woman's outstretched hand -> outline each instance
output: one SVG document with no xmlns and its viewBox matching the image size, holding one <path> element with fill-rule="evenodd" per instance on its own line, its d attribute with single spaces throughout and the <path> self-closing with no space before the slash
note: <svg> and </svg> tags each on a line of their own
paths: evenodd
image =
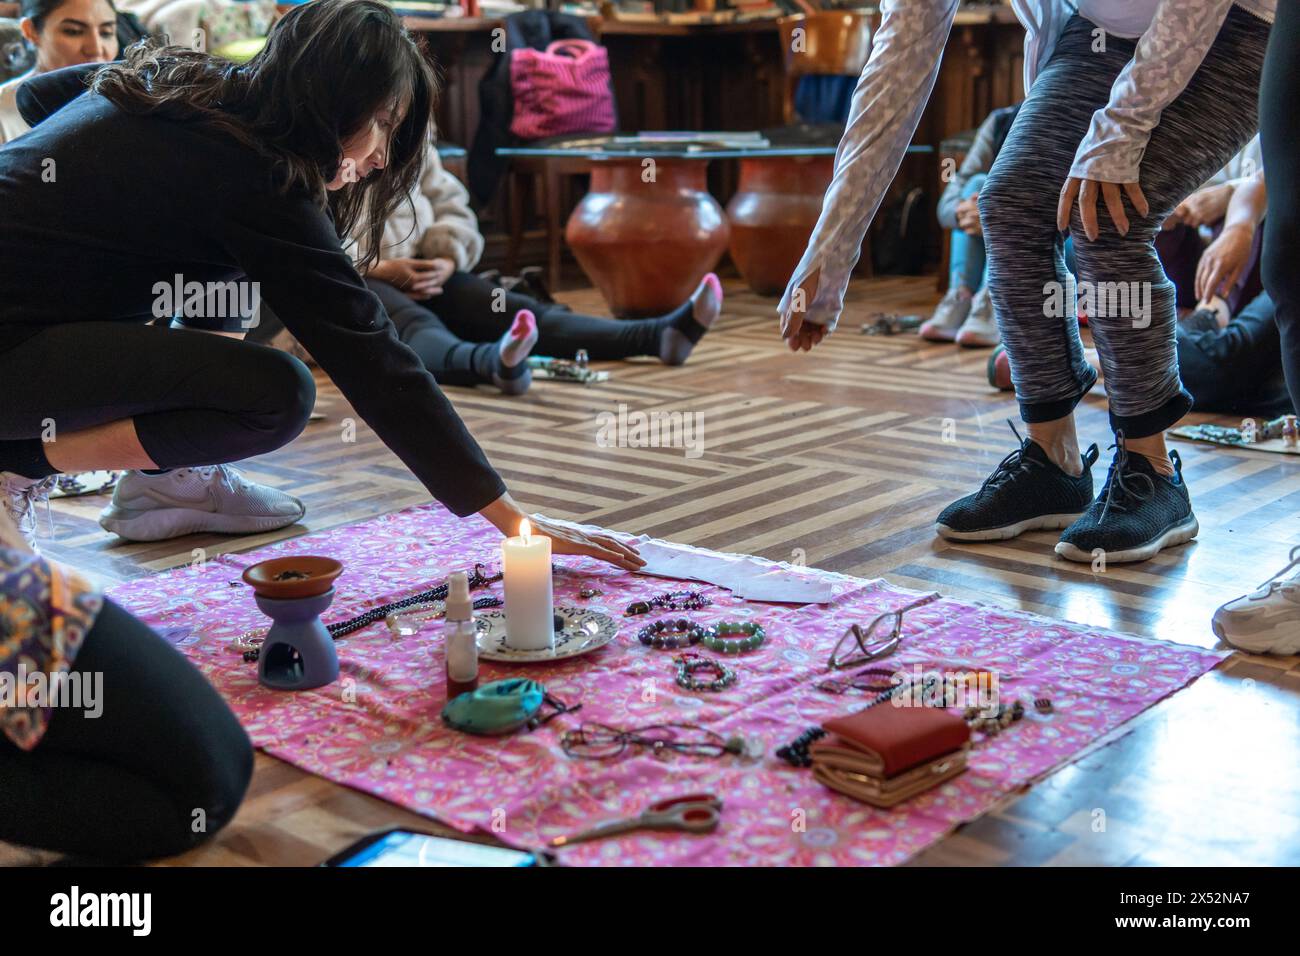
<svg viewBox="0 0 1300 956">
<path fill-rule="evenodd" d="M 507 536 L 518 536 L 521 519 L 528 518 L 532 526 L 532 533 L 551 538 L 553 554 L 572 554 L 593 557 L 627 570 L 637 571 L 646 564 L 634 547 L 623 544 L 609 535 L 584 532 L 579 529 L 555 523 L 542 516 L 528 515 L 519 508 L 507 492 L 479 513 Z"/>
<path fill-rule="evenodd" d="M 803 281 L 795 293 L 796 298 L 790 311 L 782 316 L 781 334 L 791 351 L 808 351 L 823 340 L 826 334 L 826 326 L 817 323 L 805 322 L 804 317 L 816 294 L 820 271 L 819 269 Z"/>
<path fill-rule="evenodd" d="M 1099 234 L 1097 215 L 1097 201 L 1099 193 L 1120 235 L 1126 235 L 1129 228 L 1129 221 L 1124 208 L 1121 190 L 1127 195 L 1135 211 L 1145 218 L 1149 213 L 1149 206 L 1137 181 L 1119 184 L 1075 177 L 1069 177 L 1062 188 L 1058 204 L 1058 231 L 1065 232 L 1069 230 L 1071 208 L 1077 198 L 1080 214 L 1086 237 L 1091 241 L 1096 240 Z"/>
</svg>

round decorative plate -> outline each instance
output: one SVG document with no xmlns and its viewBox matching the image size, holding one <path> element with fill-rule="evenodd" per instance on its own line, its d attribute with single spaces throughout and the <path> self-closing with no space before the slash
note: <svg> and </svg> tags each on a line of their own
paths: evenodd
<svg viewBox="0 0 1300 956">
<path fill-rule="evenodd" d="M 503 609 L 489 609 L 475 613 L 478 632 L 477 640 L 480 659 L 507 663 L 534 663 L 556 661 L 584 654 L 609 644 L 617 636 L 617 622 L 607 614 L 587 608 L 569 607 L 555 607 L 555 613 L 564 626 L 557 630 L 551 648 L 535 650 L 515 649 L 506 644 L 505 614 Z"/>
</svg>

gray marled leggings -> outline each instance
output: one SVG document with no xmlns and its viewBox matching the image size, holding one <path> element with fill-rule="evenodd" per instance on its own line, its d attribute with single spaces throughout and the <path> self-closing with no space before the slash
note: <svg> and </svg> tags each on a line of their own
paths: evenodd
<svg viewBox="0 0 1300 956">
<path fill-rule="evenodd" d="M 1135 439 L 1163 431 L 1189 411 L 1193 402 L 1179 380 L 1175 343 L 1175 289 L 1162 270 L 1152 240 L 1175 206 L 1221 168 L 1258 131 L 1257 96 L 1270 25 L 1234 6 L 1207 56 L 1182 94 L 1164 111 L 1141 163 L 1140 184 L 1150 208 L 1143 218 L 1124 199 L 1131 226 L 1126 236 L 1119 236 L 1103 203 L 1098 203 L 1099 238 L 1091 242 L 1085 237 L 1076 207 L 1070 222 L 1079 272 L 1078 288 L 1104 371 L 1112 427 Z M 1134 53 L 1134 42 L 1107 35 L 1105 52 L 1092 52 L 1094 24 L 1076 15 L 1068 22 L 1050 60 L 1036 80 L 981 191 L 979 204 L 989 261 L 989 283 L 1024 421 L 1049 421 L 1067 416 L 1097 378 L 1084 359 L 1055 215 L 1060 192 L 1093 112 L 1107 103 L 1112 83 Z"/>
</svg>

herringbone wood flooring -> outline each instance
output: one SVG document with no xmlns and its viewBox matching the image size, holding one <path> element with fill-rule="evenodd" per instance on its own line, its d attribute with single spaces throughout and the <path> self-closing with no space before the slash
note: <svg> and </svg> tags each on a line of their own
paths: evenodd
<svg viewBox="0 0 1300 956">
<path fill-rule="evenodd" d="M 1140 565 L 1094 570 L 1055 558 L 1050 533 L 982 546 L 953 546 L 934 537 L 931 522 L 944 504 L 975 486 L 1015 444 L 1004 420 L 1016 414 L 1012 396 L 989 389 L 983 376 L 987 353 L 919 343 L 915 336 L 869 337 L 857 333 L 865 312 L 928 310 L 937 299 L 931 279 L 884 279 L 854 284 L 842 330 L 808 356 L 785 352 L 774 330 L 772 303 L 729 281 L 726 315 L 684 368 L 666 368 L 650 360 L 608 364 L 613 379 L 591 387 L 541 382 L 522 398 L 504 398 L 488 390 L 449 389 L 456 406 L 521 501 L 538 511 L 725 550 L 748 552 L 922 588 L 1185 643 L 1214 646 L 1209 620 L 1214 608 L 1278 570 L 1300 537 L 1300 460 L 1180 443 L 1202 531 L 1197 542 Z M 925 853 L 919 864 L 1300 863 L 1300 660 L 1238 657 L 1133 723 L 1122 738 L 1067 767 Z M 91 497 L 56 504 L 56 533 L 46 552 L 111 580 L 123 580 L 191 561 L 194 547 L 214 554 L 355 521 L 429 500 L 423 490 L 363 425 L 353 445 L 340 442 L 340 420 L 351 413 L 335 388 L 321 378 L 319 408 L 327 414 L 288 448 L 241 465 L 252 479 L 291 489 L 309 505 L 305 523 L 277 534 L 235 539 L 201 536 L 149 545 L 120 544 L 94 522 L 103 500 Z M 369 830 L 395 825 L 430 826 L 428 821 L 260 755 L 251 791 L 235 822 L 209 845 L 173 862 L 191 864 L 314 864 Z M 691 459 L 679 448 L 598 447 L 595 438 L 600 412 L 616 412 L 621 402 L 633 411 L 699 412 L 704 418 L 704 455 Z M 1080 411 L 1081 438 L 1108 443 L 1103 399 L 1090 397 Z M 597 295 L 588 290 L 562 296 L 576 309 L 602 311 Z M 29 859 L 25 851 L 0 849 L 0 861 Z"/>
</svg>

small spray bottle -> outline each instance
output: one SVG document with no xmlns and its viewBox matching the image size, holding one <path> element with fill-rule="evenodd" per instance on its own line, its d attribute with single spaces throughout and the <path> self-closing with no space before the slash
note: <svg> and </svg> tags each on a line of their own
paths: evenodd
<svg viewBox="0 0 1300 956">
<path fill-rule="evenodd" d="M 476 689 L 478 682 L 477 630 L 465 572 L 454 572 L 449 579 L 449 592 L 445 606 L 445 631 L 446 687 L 447 700 Z"/>
</svg>

